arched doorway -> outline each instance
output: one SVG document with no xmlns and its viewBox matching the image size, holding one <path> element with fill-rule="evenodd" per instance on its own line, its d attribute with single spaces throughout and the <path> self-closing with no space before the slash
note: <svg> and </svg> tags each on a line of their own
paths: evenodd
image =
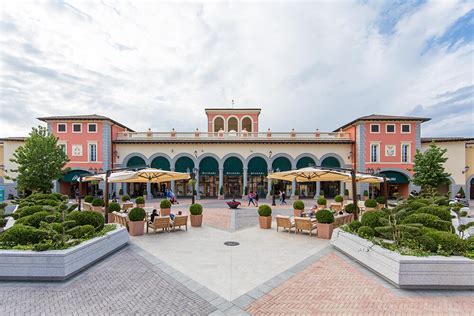
<svg viewBox="0 0 474 316">
<path fill-rule="evenodd" d="M 195 168 L 194 162 L 191 158 L 184 156 L 185 157 L 181 157 L 176 160 L 175 165 L 175 171 L 180 172 L 189 173 L 193 172 L 194 166 Z M 192 196 L 192 187 L 189 185 L 189 181 L 179 181 L 176 185 L 176 193 L 174 193 L 178 196 L 185 197 Z"/>
<path fill-rule="evenodd" d="M 340 189 L 341 183 L 338 181 L 322 181 L 320 185 L 320 195 L 324 195 L 325 197 L 332 198 L 336 196 L 337 195 L 341 194 Z M 338 159 L 330 156 L 331 157 L 326 157 L 321 163 L 321 167 L 326 168 L 339 168 L 341 167 L 340 163 Z"/>
<path fill-rule="evenodd" d="M 393 199 L 400 197 L 408 197 L 409 191 L 409 178 L 404 174 L 400 172 L 394 171 L 383 171 L 379 172 L 386 177 L 388 189 L 388 197 Z M 381 189 L 381 194 L 384 195 L 383 189 L 383 185 Z"/>
<path fill-rule="evenodd" d="M 156 197 L 166 197 L 166 191 L 170 189 L 171 187 L 171 183 L 169 182 L 164 182 L 160 183 L 152 183 L 151 186 L 151 191 L 153 196 Z M 153 168 L 164 170 L 170 170 L 170 164 L 169 160 L 165 157 L 161 156 L 156 156 L 152 161 L 150 165 L 152 169 Z"/>
<path fill-rule="evenodd" d="M 238 126 L 238 122 L 237 118 L 233 117 L 230 117 L 228 120 L 228 132 L 234 131 L 237 132 L 239 131 Z"/>
<path fill-rule="evenodd" d="M 258 193 L 259 197 L 265 197 L 267 194 L 266 190 L 267 186 L 267 181 L 266 177 L 268 173 L 268 166 L 266 161 L 261 157 L 252 157 L 248 163 L 249 187 L 249 192 L 251 191 L 255 193 Z"/>
<path fill-rule="evenodd" d="M 144 183 L 127 183 L 127 192 L 129 192 L 130 196 L 133 197 L 142 196 L 146 194 L 146 184 Z M 133 156 L 128 160 L 126 164 L 127 168 L 136 169 L 145 168 L 146 164 L 145 160 L 141 157 L 137 156 Z"/>
<path fill-rule="evenodd" d="M 275 172 L 288 171 L 292 169 L 292 165 L 290 160 L 286 157 L 280 156 L 282 157 L 277 157 L 272 163 L 272 170 Z M 287 197 L 290 197 L 292 192 L 292 183 L 288 181 L 276 181 L 278 182 L 273 185 L 273 187 L 277 195 L 278 193 L 279 192 L 285 192 Z"/>
<path fill-rule="evenodd" d="M 248 133 L 252 132 L 252 120 L 248 117 L 246 117 L 242 119 L 242 130 L 244 130 L 245 129 Z"/>
<path fill-rule="evenodd" d="M 144 159 L 138 156 L 132 156 L 127 162 L 126 166 L 129 168 L 135 169 L 142 168 L 146 167 L 146 163 Z"/>
<path fill-rule="evenodd" d="M 313 198 L 316 192 L 316 182 L 309 182 L 307 183 L 297 183 L 296 192 L 297 190 L 296 194 L 301 198 Z M 317 164 L 316 163 L 313 158 L 306 156 L 300 158 L 297 162 L 297 169 L 305 168 L 309 167 L 313 167 Z"/>
<path fill-rule="evenodd" d="M 214 131 L 216 134 L 219 130 L 223 130 L 224 132 L 224 119 L 222 117 L 218 117 L 214 119 Z"/>
<path fill-rule="evenodd" d="M 235 157 L 230 157 L 225 160 L 224 165 L 224 195 L 228 197 L 242 197 L 243 175 L 243 163 L 239 158 Z"/>
<path fill-rule="evenodd" d="M 201 197 L 217 197 L 219 188 L 218 189 L 219 179 L 219 168 L 218 161 L 213 157 L 208 156 L 202 159 L 199 164 L 199 192 Z"/>
</svg>

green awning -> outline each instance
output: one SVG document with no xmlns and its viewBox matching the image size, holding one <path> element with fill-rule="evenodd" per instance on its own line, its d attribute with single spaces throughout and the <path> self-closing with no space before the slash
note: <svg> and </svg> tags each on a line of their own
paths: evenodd
<svg viewBox="0 0 474 316">
<path fill-rule="evenodd" d="M 194 163 L 192 159 L 188 157 L 182 157 L 178 159 L 175 164 L 175 171 L 180 172 L 192 172 L 192 170 L 194 167 Z"/>
<path fill-rule="evenodd" d="M 341 167 L 340 163 L 338 159 L 334 157 L 328 157 L 324 159 L 321 164 L 321 167 L 330 168 L 339 168 Z"/>
<path fill-rule="evenodd" d="M 212 157 L 204 157 L 206 158 L 202 159 L 199 165 L 199 174 L 202 175 L 218 175 L 219 171 L 219 168 L 218 163 L 216 159 Z"/>
<path fill-rule="evenodd" d="M 403 174 L 398 172 L 392 171 L 384 171 L 380 173 L 386 176 L 387 182 L 391 183 L 400 184 L 407 184 L 409 183 L 409 179 Z"/>
<path fill-rule="evenodd" d="M 91 175 L 91 173 L 83 170 L 72 170 L 64 175 L 59 181 L 64 182 L 75 182 L 79 181 L 79 176 L 82 175 Z"/>
<path fill-rule="evenodd" d="M 243 164 L 241 160 L 239 158 L 235 157 L 230 157 L 224 161 L 224 175 L 230 176 L 237 175 L 242 175 L 243 173 Z"/>
<path fill-rule="evenodd" d="M 290 160 L 288 158 L 284 157 L 279 157 L 275 159 L 272 164 L 272 169 L 275 171 L 279 170 L 280 171 L 288 171 L 292 169 Z"/>
<path fill-rule="evenodd" d="M 128 168 L 134 168 L 132 169 L 138 168 L 142 168 L 146 167 L 146 163 L 143 158 L 136 156 L 134 156 L 128 160 L 127 165 Z"/>
<path fill-rule="evenodd" d="M 310 157 L 303 157 L 299 159 L 297 163 L 297 169 L 299 169 L 309 167 L 313 167 L 316 165 L 315 160 Z"/>
<path fill-rule="evenodd" d="M 249 175 L 254 176 L 258 176 L 262 175 L 266 176 L 268 172 L 268 168 L 267 163 L 262 157 L 254 157 L 249 161 L 248 166 L 248 171 Z"/>
<path fill-rule="evenodd" d="M 151 163 L 151 168 L 155 168 L 163 170 L 170 170 L 170 165 L 169 160 L 164 157 L 161 156 L 154 158 Z"/>
</svg>

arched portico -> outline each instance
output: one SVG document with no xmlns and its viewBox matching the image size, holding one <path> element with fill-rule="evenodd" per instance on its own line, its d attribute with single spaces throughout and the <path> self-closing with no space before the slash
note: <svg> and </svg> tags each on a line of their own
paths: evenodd
<svg viewBox="0 0 474 316">
<path fill-rule="evenodd" d="M 196 176 L 197 184 L 197 191 L 199 197 L 217 197 L 219 193 L 219 179 L 220 159 L 215 155 L 210 155 L 206 154 L 198 158 L 198 172 Z"/>
</svg>

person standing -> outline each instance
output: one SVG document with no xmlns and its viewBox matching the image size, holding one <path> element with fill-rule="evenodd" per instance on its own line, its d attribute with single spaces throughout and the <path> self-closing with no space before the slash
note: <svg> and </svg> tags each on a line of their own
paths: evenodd
<svg viewBox="0 0 474 316">
<path fill-rule="evenodd" d="M 286 202 L 286 194 L 283 190 L 281 193 L 281 205 L 286 204 L 284 205 L 288 204 Z"/>
<path fill-rule="evenodd" d="M 249 207 L 251 202 L 254 206 L 256 205 L 254 201 L 254 196 L 252 191 L 250 191 L 248 195 L 248 205 Z"/>
</svg>

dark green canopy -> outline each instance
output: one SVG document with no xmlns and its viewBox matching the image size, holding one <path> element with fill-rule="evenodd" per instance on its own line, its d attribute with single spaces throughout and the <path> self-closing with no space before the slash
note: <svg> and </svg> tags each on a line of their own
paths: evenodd
<svg viewBox="0 0 474 316">
<path fill-rule="evenodd" d="M 309 157 L 303 157 L 299 159 L 297 163 L 297 169 L 298 169 L 309 167 L 314 167 L 316 164 L 313 158 Z"/>
<path fill-rule="evenodd" d="M 218 163 L 216 159 L 212 157 L 206 157 L 201 160 L 201 161 L 199 165 L 199 174 L 202 175 L 217 175 L 219 172 L 219 168 Z"/>
<path fill-rule="evenodd" d="M 328 157 L 324 159 L 321 164 L 321 167 L 332 168 L 339 168 L 341 167 L 340 163 L 338 159 L 334 157 Z"/>
<path fill-rule="evenodd" d="M 292 169 L 290 160 L 288 158 L 284 157 L 279 157 L 275 159 L 272 164 L 272 168 L 274 171 L 278 171 L 276 170 L 279 169 L 279 171 L 288 171 Z"/>
<path fill-rule="evenodd" d="M 175 171 L 180 172 L 188 172 L 188 171 L 192 172 L 192 170 L 194 167 L 194 163 L 192 159 L 188 157 L 182 157 L 178 159 L 175 164 Z"/>
<path fill-rule="evenodd" d="M 231 175 L 229 176 L 236 175 L 242 175 L 243 173 L 243 164 L 242 162 L 239 158 L 235 157 L 230 157 L 225 160 L 224 165 L 224 175 Z"/>
<path fill-rule="evenodd" d="M 72 170 L 64 175 L 60 180 L 62 182 L 74 182 L 79 181 L 79 176 L 81 175 L 85 176 L 86 175 L 91 175 L 91 173 L 83 170 Z"/>
<path fill-rule="evenodd" d="M 159 156 L 155 158 L 154 158 L 151 163 L 151 167 L 154 168 L 165 170 L 170 170 L 170 165 L 169 161 L 165 157 Z"/>
<path fill-rule="evenodd" d="M 146 163 L 143 158 L 142 158 L 138 156 L 134 156 L 128 160 L 127 165 L 128 168 L 142 168 L 146 167 Z"/>
<path fill-rule="evenodd" d="M 264 175 L 266 176 L 268 172 L 268 168 L 267 163 L 262 157 L 254 157 L 249 161 L 248 166 L 248 171 L 249 175 Z"/>
<path fill-rule="evenodd" d="M 387 182 L 391 183 L 400 184 L 408 184 L 409 182 L 409 180 L 406 175 L 403 174 L 399 172 L 393 171 L 382 171 L 381 174 L 385 175 Z"/>
</svg>

